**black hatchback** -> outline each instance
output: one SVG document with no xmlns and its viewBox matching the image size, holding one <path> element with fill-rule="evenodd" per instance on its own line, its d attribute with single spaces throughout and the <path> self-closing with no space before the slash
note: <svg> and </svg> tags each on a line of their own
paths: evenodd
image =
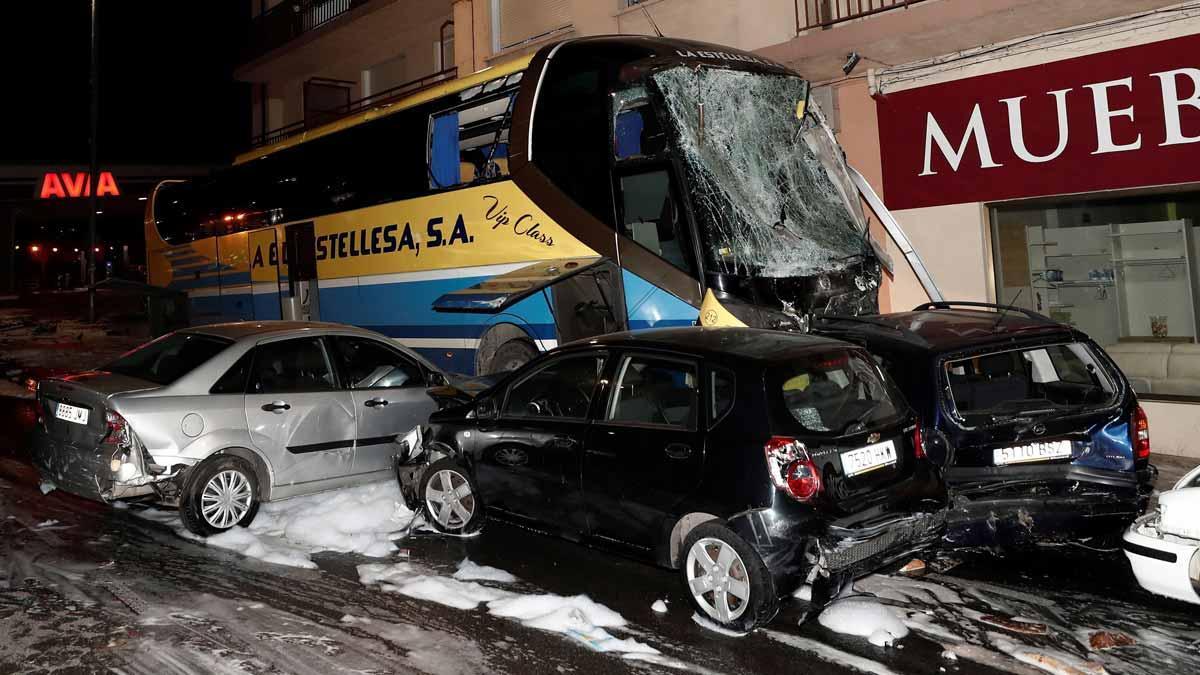
<svg viewBox="0 0 1200 675">
<path fill-rule="evenodd" d="M 677 570 L 698 612 L 723 626 L 745 631 L 773 618 L 783 596 L 793 595 L 817 608 L 836 595 L 847 582 L 938 541 L 944 528 L 945 488 L 935 467 L 925 458 L 917 421 L 898 391 L 865 350 L 837 340 L 772 331 L 735 328 L 676 328 L 609 335 L 561 347 L 520 368 L 470 403 L 441 411 L 400 443 L 397 472 L 405 498 L 442 532 L 465 533 L 480 528 L 484 512 L 545 532 L 643 558 Z"/>
<path fill-rule="evenodd" d="M 1129 383 L 1108 355 L 1085 334 L 1029 310 L 972 302 L 937 302 L 919 306 L 912 311 L 872 316 L 819 318 L 813 325 L 814 332 L 851 341 L 868 348 L 897 382 L 926 425 L 924 436 L 931 459 L 943 466 L 951 494 L 947 539 L 952 546 L 988 546 L 1076 540 L 1118 534 L 1146 508 L 1156 472 L 1151 464 L 1148 422 Z"/>
</svg>

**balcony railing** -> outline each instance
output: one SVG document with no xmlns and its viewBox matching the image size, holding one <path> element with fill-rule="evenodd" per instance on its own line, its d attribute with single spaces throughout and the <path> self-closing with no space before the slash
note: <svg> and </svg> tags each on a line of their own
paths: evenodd
<svg viewBox="0 0 1200 675">
<path fill-rule="evenodd" d="M 318 118 L 314 120 L 302 120 L 274 129 L 268 130 L 251 138 L 250 147 L 255 148 L 271 144 L 302 133 L 307 130 L 368 109 L 385 105 L 457 77 L 457 68 L 453 67 L 396 86 L 347 103 L 334 109 L 321 110 Z"/>
<path fill-rule="evenodd" d="M 909 6 L 925 0 L 796 0 L 797 32 L 815 28 L 825 28 L 839 23 Z"/>
<path fill-rule="evenodd" d="M 286 0 L 251 20 L 250 31 L 243 56 L 243 61 L 249 61 L 278 47 L 307 32 L 318 29 L 359 6 L 365 4 L 370 0 Z"/>
</svg>

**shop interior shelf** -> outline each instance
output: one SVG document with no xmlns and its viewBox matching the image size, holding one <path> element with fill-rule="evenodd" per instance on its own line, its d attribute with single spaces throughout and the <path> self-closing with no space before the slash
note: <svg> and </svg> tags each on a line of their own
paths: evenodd
<svg viewBox="0 0 1200 675">
<path fill-rule="evenodd" d="M 1127 258 L 1114 260 L 1115 263 L 1126 265 L 1157 265 L 1182 264 L 1186 261 L 1184 257 L 1169 257 L 1167 258 Z"/>
<path fill-rule="evenodd" d="M 1084 253 L 1062 254 L 1048 254 L 1043 257 L 1047 258 L 1059 258 L 1082 257 L 1110 257 L 1110 252 L 1099 252 L 1097 253 Z"/>
<path fill-rule="evenodd" d="M 1178 235 L 1182 233 L 1182 230 L 1175 229 L 1170 230 L 1147 232 L 1136 232 L 1114 233 L 1107 235 L 1114 238 L 1124 237 L 1145 236 Z"/>
</svg>

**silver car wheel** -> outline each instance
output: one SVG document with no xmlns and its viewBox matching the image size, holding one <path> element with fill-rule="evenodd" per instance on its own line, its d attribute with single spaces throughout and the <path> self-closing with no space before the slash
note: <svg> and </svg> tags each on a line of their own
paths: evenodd
<svg viewBox="0 0 1200 675">
<path fill-rule="evenodd" d="M 689 551 L 686 559 L 687 581 L 690 591 L 698 604 L 711 618 L 723 623 L 728 623 L 740 617 L 749 606 L 750 584 L 747 568 L 736 550 L 726 542 L 713 538 L 703 538 L 696 541 Z"/>
<path fill-rule="evenodd" d="M 228 529 L 243 519 L 250 509 L 253 499 L 250 483 L 247 477 L 238 470 L 224 470 L 213 476 L 206 485 L 201 495 L 201 512 L 208 524 L 217 529 Z"/>
<path fill-rule="evenodd" d="M 469 481 L 459 472 L 448 469 L 443 469 L 434 474 L 426 484 L 425 500 L 428 511 L 444 529 L 456 530 L 464 528 L 471 520 L 475 513 L 476 503 Z"/>
</svg>

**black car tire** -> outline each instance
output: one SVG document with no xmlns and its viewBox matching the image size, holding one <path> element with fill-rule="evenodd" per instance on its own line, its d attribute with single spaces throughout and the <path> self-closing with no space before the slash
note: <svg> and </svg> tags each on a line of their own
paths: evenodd
<svg viewBox="0 0 1200 675">
<path fill-rule="evenodd" d="M 510 371 L 516 369 L 535 358 L 538 354 L 537 348 L 527 340 L 515 339 L 504 343 L 497 349 L 489 363 L 486 375 Z"/>
<path fill-rule="evenodd" d="M 219 455 L 203 462 L 189 471 L 189 475 L 180 498 L 179 513 L 184 526 L 193 533 L 205 537 L 224 532 L 236 525 L 247 527 L 253 520 L 259 508 L 258 479 L 252 466 L 246 460 L 230 455 Z M 206 491 L 214 480 L 213 489 L 219 490 L 222 475 L 232 481 L 243 481 L 249 492 L 248 506 L 243 514 L 235 521 L 223 525 L 215 514 L 206 517 L 203 510 Z M 242 489 L 236 489 L 237 494 L 243 493 Z"/>
<path fill-rule="evenodd" d="M 478 495 L 477 485 L 470 471 L 452 458 L 445 458 L 431 464 L 422 475 L 418 492 L 422 511 L 428 523 L 440 532 L 456 535 L 466 535 L 475 533 L 482 527 L 484 519 L 483 504 Z M 461 491 L 463 486 L 467 486 L 467 494 L 458 493 L 446 501 L 439 501 L 437 493 L 445 494 L 447 480 L 451 490 Z M 434 503 L 442 504 L 448 511 L 441 508 L 435 513 Z"/>
<path fill-rule="evenodd" d="M 739 632 L 748 632 L 770 621 L 778 611 L 778 603 L 773 580 L 760 555 L 742 538 L 722 522 L 713 520 L 698 525 L 690 531 L 681 550 L 681 563 L 680 573 L 685 593 L 699 616 L 724 628 Z M 725 620 L 712 613 L 720 599 L 715 591 L 703 593 L 707 607 L 698 600 L 691 587 L 693 560 L 691 554 L 693 547 L 703 540 L 717 542 L 732 549 L 740 559 L 745 579 L 737 579 L 744 581 L 749 591 L 749 598 L 739 599 L 737 615 Z M 732 564 L 730 577 L 736 577 L 737 571 Z"/>
</svg>

